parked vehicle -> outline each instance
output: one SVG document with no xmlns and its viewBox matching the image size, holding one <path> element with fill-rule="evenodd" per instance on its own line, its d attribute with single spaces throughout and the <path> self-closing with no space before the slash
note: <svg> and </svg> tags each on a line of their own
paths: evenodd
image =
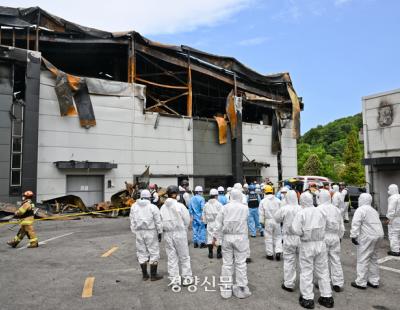
<svg viewBox="0 0 400 310">
<path fill-rule="evenodd" d="M 352 208 L 357 209 L 358 207 L 358 199 L 361 194 L 366 192 L 366 189 L 362 187 L 352 186 L 346 186 L 350 200 L 350 204 Z M 348 197 L 345 197 L 346 201 L 347 201 Z"/>
</svg>

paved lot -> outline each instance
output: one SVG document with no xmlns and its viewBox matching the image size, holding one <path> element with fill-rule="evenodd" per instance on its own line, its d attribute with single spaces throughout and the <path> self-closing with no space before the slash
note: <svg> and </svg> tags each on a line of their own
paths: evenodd
<svg viewBox="0 0 400 310">
<path fill-rule="evenodd" d="M 142 282 L 140 269 L 136 261 L 134 237 L 129 231 L 129 218 L 107 219 L 98 219 L 86 218 L 79 220 L 35 223 L 40 240 L 45 243 L 37 249 L 24 249 L 27 241 L 23 241 L 18 249 L 11 249 L 4 243 L 16 233 L 17 227 L 11 232 L 8 225 L 0 227 L 0 310 L 19 309 L 61 310 L 86 309 L 205 309 L 268 309 L 301 309 L 298 305 L 299 288 L 293 293 L 284 292 L 280 287 L 282 276 L 282 262 L 266 261 L 262 238 L 251 239 L 251 247 L 253 262 L 248 267 L 250 286 L 253 295 L 245 300 L 231 299 L 226 301 L 221 299 L 218 292 L 207 292 L 199 285 L 196 293 L 191 293 L 185 288 L 179 293 L 171 292 L 166 278 L 156 282 Z M 342 261 L 345 274 L 345 291 L 335 295 L 335 309 L 400 309 L 400 261 L 391 259 L 382 263 L 385 269 L 381 271 L 381 288 L 377 290 L 371 289 L 360 291 L 349 286 L 355 277 L 355 250 L 350 241 L 347 234 L 342 243 Z M 220 260 L 207 258 L 207 249 L 191 249 L 192 269 L 202 283 L 207 275 L 209 282 L 215 275 L 218 283 L 221 264 Z M 94 277 L 93 297 L 81 298 L 85 281 L 89 277 Z M 159 267 L 160 272 L 166 272 L 166 257 L 163 243 L 161 243 L 161 259 Z M 385 258 L 388 244 L 386 239 L 380 250 L 380 257 Z M 119 247 L 107 257 L 100 257 L 114 247 Z M 207 285 L 211 291 L 213 286 Z M 316 303 L 316 309 L 321 308 Z"/>
</svg>

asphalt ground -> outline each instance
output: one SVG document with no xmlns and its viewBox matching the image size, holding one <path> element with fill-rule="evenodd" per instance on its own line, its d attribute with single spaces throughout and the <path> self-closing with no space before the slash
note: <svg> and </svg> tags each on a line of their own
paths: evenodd
<svg viewBox="0 0 400 310">
<path fill-rule="evenodd" d="M 251 251 L 253 262 L 248 265 L 249 286 L 253 295 L 247 299 L 240 300 L 233 297 L 226 301 L 220 297 L 218 284 L 222 260 L 207 258 L 207 249 L 195 249 L 190 247 L 192 269 L 199 282 L 194 293 L 185 288 L 180 292 L 173 292 L 168 285 L 166 259 L 164 241 L 160 245 L 161 259 L 159 263 L 159 271 L 164 275 L 164 279 L 156 282 L 142 281 L 140 267 L 136 260 L 134 235 L 129 231 L 129 218 L 105 219 L 85 217 L 80 220 L 60 221 L 45 221 L 34 223 L 41 243 L 38 249 L 26 249 L 27 239 L 23 240 L 17 249 L 9 248 L 5 242 L 16 234 L 18 227 L 0 226 L 0 310 L 27 309 L 31 310 L 118 309 L 219 309 L 302 309 L 298 304 L 299 290 L 297 285 L 295 292 L 291 293 L 281 290 L 283 261 L 266 261 L 263 237 L 251 238 Z M 400 260 L 387 257 L 388 241 L 384 241 L 379 250 L 382 263 L 380 288 L 361 291 L 351 287 L 349 283 L 355 279 L 356 269 L 355 249 L 348 236 L 349 226 L 342 244 L 342 261 L 345 277 L 345 292 L 334 293 L 335 309 L 362 309 L 395 310 L 400 309 Z M 316 309 L 325 309 L 319 306 L 316 302 Z M 319 292 L 315 289 L 317 301 Z"/>
</svg>

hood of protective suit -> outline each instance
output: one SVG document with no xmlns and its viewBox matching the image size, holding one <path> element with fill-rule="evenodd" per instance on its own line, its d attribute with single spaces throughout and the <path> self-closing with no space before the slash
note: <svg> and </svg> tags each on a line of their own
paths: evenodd
<svg viewBox="0 0 400 310">
<path fill-rule="evenodd" d="M 337 193 L 335 192 L 339 192 L 339 186 L 338 185 L 334 185 L 332 186 L 333 192 Z"/>
<path fill-rule="evenodd" d="M 150 203 L 150 201 L 146 199 L 139 199 L 138 201 L 137 199 L 137 204 L 142 207 Z"/>
<path fill-rule="evenodd" d="M 298 200 L 296 191 L 292 190 L 289 190 L 285 196 L 286 201 L 288 205 L 298 205 Z"/>
<path fill-rule="evenodd" d="M 168 208 L 169 207 L 173 206 L 176 202 L 176 200 L 172 198 L 167 198 L 165 202 L 165 204 Z"/>
<path fill-rule="evenodd" d="M 321 189 L 318 196 L 319 203 L 322 204 L 331 203 L 331 196 L 328 190 L 322 189 Z"/>
<path fill-rule="evenodd" d="M 232 189 L 231 194 L 230 192 L 230 196 L 231 200 L 239 202 L 242 202 L 242 197 L 243 199 L 242 192 L 240 190 L 236 189 Z"/>
<path fill-rule="evenodd" d="M 370 205 L 371 207 L 372 201 L 372 196 L 368 193 L 362 193 L 359 197 L 358 204 L 359 202 L 359 206 L 368 205 Z"/>
<path fill-rule="evenodd" d="M 303 208 L 314 207 L 313 202 L 313 196 L 309 192 L 305 192 L 301 194 L 300 199 L 300 204 Z"/>
<path fill-rule="evenodd" d="M 266 194 L 265 198 L 269 200 L 272 200 L 276 197 L 271 193 L 267 194 Z"/>
<path fill-rule="evenodd" d="M 395 194 L 399 194 L 399 190 L 397 185 L 395 184 L 391 184 L 388 189 L 388 193 L 390 196 Z"/>
</svg>

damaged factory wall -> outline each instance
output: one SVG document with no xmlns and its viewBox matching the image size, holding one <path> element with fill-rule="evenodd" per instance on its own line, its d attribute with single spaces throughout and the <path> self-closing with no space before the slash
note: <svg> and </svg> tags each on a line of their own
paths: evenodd
<svg viewBox="0 0 400 310">
<path fill-rule="evenodd" d="M 281 154 L 282 170 L 282 178 L 287 179 L 297 175 L 298 174 L 297 169 L 297 140 L 293 136 L 291 127 L 293 123 L 291 121 L 286 124 L 285 128 L 282 128 L 282 137 L 281 144 L 282 150 Z"/>
<path fill-rule="evenodd" d="M 367 186 L 374 199 L 374 205 L 383 217 L 387 211 L 387 202 L 388 196 L 387 192 L 389 184 L 398 184 L 400 179 L 400 89 L 391 91 L 368 96 L 362 98 L 363 104 L 363 128 L 364 150 L 364 159 L 363 161 L 366 166 L 366 176 Z"/>
<path fill-rule="evenodd" d="M 193 175 L 193 126 L 191 118 L 182 117 L 164 116 L 157 113 L 149 112 L 143 113 L 143 102 L 135 101 L 134 120 L 134 147 L 133 168 L 135 177 L 139 177 L 149 167 L 149 181 L 163 187 L 173 184 L 177 184 L 177 177 L 182 176 L 189 176 Z"/>
<path fill-rule="evenodd" d="M 38 180 L 38 200 L 43 200 L 67 194 L 67 175 L 104 175 L 104 199 L 109 201 L 111 195 L 125 186 L 124 181 L 132 181 L 133 171 L 133 141 L 134 101 L 142 101 L 133 90 L 121 96 L 108 96 L 92 94 L 90 96 L 96 118 L 96 126 L 87 129 L 80 126 L 78 116 L 60 117 L 59 103 L 55 91 L 55 78 L 49 71 L 41 71 L 39 123 Z M 117 168 L 106 170 L 90 169 L 70 169 L 62 170 L 56 167 L 54 163 L 58 161 L 83 161 L 116 163 Z M 121 83 L 130 86 L 129 84 Z"/>
<path fill-rule="evenodd" d="M 12 71 L 10 62 L 0 62 L 0 201 L 9 202 L 9 192 L 10 158 L 10 149 L 11 125 L 10 112 L 13 101 L 12 91 L 13 92 L 11 81 L 12 79 L 11 75 Z"/>
<path fill-rule="evenodd" d="M 264 178 L 268 177 L 274 183 L 278 181 L 278 170 L 277 155 L 272 153 L 272 127 L 267 125 L 256 124 L 248 123 L 243 123 L 242 127 L 243 133 L 243 154 L 245 155 L 243 161 L 249 160 L 254 161 L 261 163 L 265 163 L 271 165 L 268 167 L 261 167 L 261 177 Z"/>
<path fill-rule="evenodd" d="M 194 176 L 199 177 L 224 176 L 228 177 L 232 176 L 231 140 L 229 130 L 227 130 L 227 143 L 223 144 L 219 144 L 218 138 L 218 128 L 215 120 L 206 121 L 206 120 L 193 119 L 193 133 L 194 163 Z M 205 186 L 204 180 L 197 180 L 201 186 Z"/>
</svg>

